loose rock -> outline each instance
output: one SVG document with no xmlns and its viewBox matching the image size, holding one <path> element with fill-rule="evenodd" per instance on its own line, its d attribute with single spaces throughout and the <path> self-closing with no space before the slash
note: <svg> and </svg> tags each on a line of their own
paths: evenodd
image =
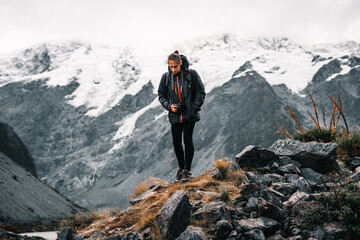
<svg viewBox="0 0 360 240">
<path fill-rule="evenodd" d="M 236 161 L 241 168 L 246 167 L 255 167 L 253 168 L 269 166 L 278 159 L 274 152 L 268 150 L 260 147 L 257 147 L 253 145 L 248 145 L 243 151 L 236 155 Z"/>
<path fill-rule="evenodd" d="M 270 148 L 276 155 L 281 156 L 287 156 L 294 160 L 300 162 L 303 168 L 310 168 L 318 172 L 323 173 L 328 172 L 334 170 L 339 170 L 339 167 L 336 161 L 337 155 L 337 144 L 333 143 L 328 143 L 310 142 L 304 143 L 296 140 L 290 139 L 276 141 Z"/>
<path fill-rule="evenodd" d="M 189 201 L 189 197 L 187 196 L 185 192 L 178 190 L 168 199 L 160 210 L 155 218 L 155 222 L 159 227 L 164 238 L 175 238 L 179 236 L 181 232 L 185 230 L 188 225 L 190 221 L 190 216 L 192 207 Z"/>
</svg>

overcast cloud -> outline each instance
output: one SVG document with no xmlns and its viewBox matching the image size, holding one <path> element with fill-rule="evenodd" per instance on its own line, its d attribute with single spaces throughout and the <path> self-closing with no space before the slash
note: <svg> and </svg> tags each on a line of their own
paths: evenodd
<svg viewBox="0 0 360 240">
<path fill-rule="evenodd" d="M 285 36 L 301 44 L 308 44 L 354 40 L 360 43 L 360 0 L 354 0 L 220 0 L 187 0 L 177 1 L 155 0 L 133 0 L 129 1 L 115 0 L 0 0 L 0 53 L 4 53 L 47 41 L 58 41 L 77 40 L 105 44 L 116 45 L 127 44 L 142 45 L 154 47 L 184 40 L 190 40 L 199 37 L 232 32 L 244 37 L 270 37 Z"/>
</svg>

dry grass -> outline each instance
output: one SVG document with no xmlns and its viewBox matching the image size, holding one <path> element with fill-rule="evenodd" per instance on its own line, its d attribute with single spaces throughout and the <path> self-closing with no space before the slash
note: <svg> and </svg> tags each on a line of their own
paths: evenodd
<svg viewBox="0 0 360 240">
<path fill-rule="evenodd" d="M 223 176 L 227 176 L 226 175 L 230 168 L 231 167 L 230 162 L 228 159 L 217 159 L 213 164 L 215 168 L 216 168 L 220 171 Z"/>
<path fill-rule="evenodd" d="M 236 170 L 232 168 L 230 160 L 225 158 L 226 159 L 217 159 L 214 163 L 214 167 L 218 169 L 222 174 L 224 178 L 224 180 L 231 181 L 237 186 L 239 186 L 243 183 L 244 179 L 244 175 L 242 171 L 240 170 Z"/>
<path fill-rule="evenodd" d="M 140 182 L 138 185 L 134 186 L 133 191 L 132 195 L 131 193 L 130 196 L 130 200 L 132 200 L 147 190 L 148 190 L 151 185 L 151 182 L 149 180 L 145 180 L 147 181 Z"/>
<path fill-rule="evenodd" d="M 93 216 L 91 220 L 78 219 L 78 221 L 85 221 L 78 225 L 76 229 L 79 234 L 91 235 L 101 231 L 105 232 L 105 238 L 116 234 L 133 232 L 135 231 L 140 232 L 150 227 L 153 233 L 152 239 L 160 239 L 160 231 L 155 222 L 155 217 L 168 198 L 177 190 L 182 190 L 188 195 L 191 201 L 201 201 L 205 204 L 218 200 L 229 202 L 240 194 L 240 190 L 237 186 L 242 180 L 243 174 L 237 171 L 233 171 L 230 165 L 226 167 L 229 163 L 221 162 L 221 166 L 226 172 L 227 179 L 220 181 L 216 180 L 211 177 L 206 175 L 210 170 L 205 172 L 200 176 L 193 178 L 187 183 L 178 183 L 170 184 L 155 178 L 150 179 L 144 182 L 156 183 L 165 187 L 157 191 L 154 195 L 150 196 L 141 202 L 122 211 L 119 211 L 114 214 L 109 214 L 114 211 L 104 210 L 99 215 L 97 211 L 93 211 Z M 190 224 L 200 225 L 195 222 Z M 233 179 L 237 179 L 237 183 L 235 183 Z M 136 190 L 140 189 L 139 184 Z M 140 188 L 145 190 L 145 187 Z M 135 187 L 134 192 L 135 195 Z"/>
</svg>

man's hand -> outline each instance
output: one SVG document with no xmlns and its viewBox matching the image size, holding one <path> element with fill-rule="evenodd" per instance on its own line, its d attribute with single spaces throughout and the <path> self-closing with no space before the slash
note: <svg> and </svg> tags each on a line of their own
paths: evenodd
<svg viewBox="0 0 360 240">
<path fill-rule="evenodd" d="M 177 110 L 178 106 L 174 104 L 173 103 L 170 107 L 170 110 L 173 112 L 177 112 Z"/>
</svg>

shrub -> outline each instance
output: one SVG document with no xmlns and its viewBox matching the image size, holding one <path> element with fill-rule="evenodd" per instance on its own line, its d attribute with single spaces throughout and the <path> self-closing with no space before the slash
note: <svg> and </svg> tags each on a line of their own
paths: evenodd
<svg viewBox="0 0 360 240">
<path fill-rule="evenodd" d="M 314 141 L 327 143 L 328 142 L 332 142 L 332 131 L 331 129 L 323 128 L 313 128 L 302 132 L 296 133 L 293 138 L 294 140 L 298 140 L 304 142 L 309 142 Z"/>
<path fill-rule="evenodd" d="M 302 203 L 307 206 L 298 206 L 299 209 L 294 209 L 295 221 L 298 219 L 302 219 L 296 223 L 305 229 L 310 230 L 315 226 L 320 225 L 326 222 L 337 221 L 341 223 L 346 227 L 349 234 L 348 239 L 360 239 L 360 190 L 358 185 L 353 183 L 347 183 L 343 185 L 335 187 L 329 194 L 325 195 L 323 194 L 318 197 L 318 203 Z"/>
<path fill-rule="evenodd" d="M 346 154 L 351 156 L 360 155 L 360 132 L 355 130 L 348 133 L 343 131 L 339 131 L 341 132 L 336 136 L 335 141 L 338 145 L 339 151 L 342 152 L 346 153 Z"/>
</svg>

